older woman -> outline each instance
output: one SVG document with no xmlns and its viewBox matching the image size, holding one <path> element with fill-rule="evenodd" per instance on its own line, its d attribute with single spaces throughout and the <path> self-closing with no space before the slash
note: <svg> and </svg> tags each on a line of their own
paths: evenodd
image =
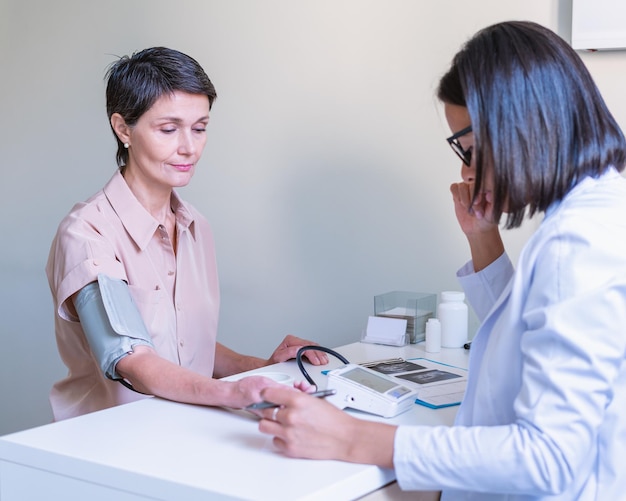
<svg viewBox="0 0 626 501">
<path fill-rule="evenodd" d="M 69 370 L 67 377 L 55 384 L 50 397 L 55 419 L 63 419 L 142 398 L 144 393 L 182 402 L 240 408 L 260 400 L 260 390 L 275 383 L 263 377 L 249 377 L 233 383 L 213 379 L 291 359 L 300 347 L 311 342 L 288 335 L 268 360 L 237 354 L 216 341 L 220 300 L 213 237 L 209 224 L 194 207 L 180 199 L 174 188 L 188 185 L 205 146 L 207 124 L 216 93 L 207 75 L 193 58 L 172 49 L 154 47 L 116 61 L 109 70 L 106 94 L 108 117 L 118 145 L 117 158 L 119 168 L 105 187 L 85 202 L 76 204 L 60 225 L 50 251 L 47 272 L 56 310 L 55 321 L 57 341 L 61 356 Z M 327 363 L 326 354 L 312 350 L 306 354 L 313 364 Z"/>
</svg>

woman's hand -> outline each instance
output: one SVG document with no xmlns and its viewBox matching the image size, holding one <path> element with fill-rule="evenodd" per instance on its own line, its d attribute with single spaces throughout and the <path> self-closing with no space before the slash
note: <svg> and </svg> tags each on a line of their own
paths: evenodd
<svg viewBox="0 0 626 501">
<path fill-rule="evenodd" d="M 228 407 L 238 409 L 242 409 L 254 403 L 263 401 L 262 393 L 266 388 L 273 387 L 287 387 L 269 378 L 265 377 L 260 373 L 259 375 L 244 377 L 234 382 L 226 382 L 226 384 L 232 385 L 231 390 L 231 395 L 229 399 Z"/>
<path fill-rule="evenodd" d="M 299 349 L 304 346 L 317 345 L 316 343 L 290 335 L 287 335 L 273 353 L 269 359 L 264 359 L 257 357 L 240 354 L 231 350 L 220 343 L 216 344 L 215 366 L 213 376 L 216 378 L 221 378 L 271 365 L 289 360 L 295 358 Z M 324 352 L 312 350 L 308 350 L 304 355 L 313 365 L 323 365 L 328 363 L 328 357 Z"/>
<path fill-rule="evenodd" d="M 504 246 L 497 223 L 493 221 L 493 214 L 492 193 L 488 191 L 479 193 L 476 199 L 472 205 L 472 198 L 474 187 L 471 183 L 462 182 L 453 184 L 449 187 L 453 198 L 456 216 L 462 231 L 467 237 L 471 252 L 474 270 L 477 272 L 483 269 L 504 253 Z"/>
<path fill-rule="evenodd" d="M 450 189 L 453 199 L 456 217 L 464 234 L 469 236 L 491 231 L 498 225 L 493 222 L 492 192 L 480 192 L 472 205 L 472 199 L 474 188 L 474 184 L 463 182 L 451 184 Z"/>
<path fill-rule="evenodd" d="M 317 343 L 302 339 L 292 335 L 287 335 L 273 353 L 267 362 L 268 365 L 283 362 L 295 358 L 298 350 L 304 346 L 317 345 Z M 302 355 L 309 360 L 309 362 L 314 365 L 324 365 L 328 363 L 328 357 L 325 352 L 312 350 L 308 350 Z"/>
</svg>

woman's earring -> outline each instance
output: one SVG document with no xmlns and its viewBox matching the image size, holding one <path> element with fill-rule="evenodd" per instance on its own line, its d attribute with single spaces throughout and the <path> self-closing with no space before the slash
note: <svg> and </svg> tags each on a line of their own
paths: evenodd
<svg viewBox="0 0 626 501">
<path fill-rule="evenodd" d="M 125 143 L 123 144 L 125 145 L 123 145 L 125 149 L 128 149 L 129 147 L 129 143 L 127 142 Z"/>
</svg>

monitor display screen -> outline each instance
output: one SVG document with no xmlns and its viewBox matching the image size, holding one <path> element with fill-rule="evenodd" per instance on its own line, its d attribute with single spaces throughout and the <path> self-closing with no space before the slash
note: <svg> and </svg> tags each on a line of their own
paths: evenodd
<svg viewBox="0 0 626 501">
<path fill-rule="evenodd" d="M 384 393 L 398 385 L 382 377 L 360 368 L 355 368 L 342 374 L 342 377 L 356 382 L 380 393 Z"/>
</svg>

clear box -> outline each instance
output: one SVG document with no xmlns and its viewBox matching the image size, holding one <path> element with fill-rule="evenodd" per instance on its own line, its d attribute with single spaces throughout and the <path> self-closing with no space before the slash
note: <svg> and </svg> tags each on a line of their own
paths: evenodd
<svg viewBox="0 0 626 501">
<path fill-rule="evenodd" d="M 407 330 L 406 334 L 408 343 L 416 343 L 425 340 L 425 329 L 426 323 L 429 318 L 435 317 L 436 313 L 437 294 L 401 291 L 394 291 L 374 296 L 374 313 L 376 316 L 407 319 Z"/>
</svg>

